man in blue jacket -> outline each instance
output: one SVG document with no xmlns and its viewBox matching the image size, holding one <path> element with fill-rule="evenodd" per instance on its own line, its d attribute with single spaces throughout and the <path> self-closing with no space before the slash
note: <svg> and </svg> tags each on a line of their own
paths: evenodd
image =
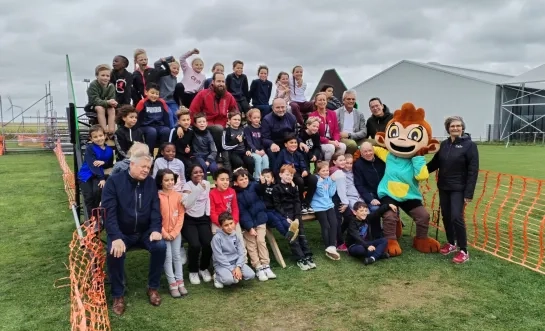
<svg viewBox="0 0 545 331">
<path fill-rule="evenodd" d="M 261 125 L 261 133 L 266 152 L 269 158 L 269 164 L 274 165 L 277 157 L 280 151 L 284 146 L 284 140 L 287 134 L 295 134 L 297 122 L 295 117 L 292 113 L 287 113 L 287 106 L 285 100 L 281 98 L 277 98 L 273 100 L 272 106 L 273 112 L 268 114 L 263 117 Z"/>
<path fill-rule="evenodd" d="M 102 205 L 106 213 L 104 225 L 107 233 L 107 261 L 108 273 L 111 284 L 111 292 L 113 299 L 113 312 L 118 315 L 122 315 L 125 309 L 124 294 L 124 272 L 125 252 L 132 247 L 142 247 L 151 253 L 149 268 L 147 293 L 151 304 L 159 307 L 161 300 L 158 290 L 166 253 L 166 245 L 161 235 L 162 223 L 157 187 L 153 178 L 149 175 L 153 158 L 147 155 L 131 156 L 129 169 L 112 175 L 107 181 L 104 187 L 102 197 Z"/>
</svg>

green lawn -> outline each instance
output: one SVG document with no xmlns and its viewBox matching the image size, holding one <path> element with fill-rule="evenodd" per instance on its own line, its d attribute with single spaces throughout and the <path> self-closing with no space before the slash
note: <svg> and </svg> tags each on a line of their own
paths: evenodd
<svg viewBox="0 0 545 331">
<path fill-rule="evenodd" d="M 156 308 L 149 305 L 145 296 L 147 256 L 144 252 L 130 252 L 127 261 L 128 286 L 126 314 L 122 317 L 110 316 L 114 330 L 414 330 L 538 330 L 543 328 L 542 312 L 545 300 L 541 287 L 543 275 L 475 250 L 471 250 L 471 261 L 458 267 L 439 254 L 425 255 L 411 250 L 408 229 L 400 242 L 405 251 L 402 256 L 367 267 L 345 255 L 337 262 L 326 259 L 320 242 L 319 227 L 316 222 L 305 223 L 318 266 L 316 270 L 302 272 L 290 262 L 284 271 L 272 262 L 279 279 L 261 283 L 254 281 L 231 289 L 215 290 L 211 284 L 187 285 L 190 294 L 186 299 L 174 300 L 163 290 L 163 304 Z M 52 154 L 0 156 L 0 186 L 3 192 L 0 199 L 0 318 L 2 330 L 69 330 L 69 288 L 54 288 L 55 280 L 68 276 L 66 268 L 69 241 L 74 228 L 56 159 Z M 481 168 L 544 179 L 543 148 L 519 146 L 507 148 L 496 146 L 480 146 Z M 285 258 L 289 258 L 289 251 L 285 245 L 281 245 Z"/>
</svg>

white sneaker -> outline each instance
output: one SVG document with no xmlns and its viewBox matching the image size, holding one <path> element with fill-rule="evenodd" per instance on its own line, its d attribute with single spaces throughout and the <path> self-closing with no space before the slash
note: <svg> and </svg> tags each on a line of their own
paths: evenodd
<svg viewBox="0 0 545 331">
<path fill-rule="evenodd" d="M 258 267 L 257 269 L 256 267 L 256 275 L 260 282 L 261 281 L 267 281 L 268 279 L 268 278 L 264 271 L 262 267 Z"/>
<path fill-rule="evenodd" d="M 182 265 L 185 265 L 187 262 L 187 256 L 185 248 L 182 245 L 180 252 L 181 261 Z"/>
<path fill-rule="evenodd" d="M 208 282 L 212 281 L 212 278 L 210 272 L 207 270 L 200 270 L 199 273 L 202 278 L 204 282 Z"/>
<path fill-rule="evenodd" d="M 270 266 L 265 266 L 263 269 L 264 272 L 268 279 L 276 279 L 277 277 L 271 269 Z"/>
<path fill-rule="evenodd" d="M 199 274 L 197 273 L 189 273 L 189 280 L 191 284 L 196 285 L 200 284 Z"/>
<path fill-rule="evenodd" d="M 302 207 L 301 212 L 303 214 L 308 214 L 308 209 L 306 207 Z"/>
<path fill-rule="evenodd" d="M 213 277 L 214 283 L 214 287 L 220 289 L 224 287 L 225 286 L 216 279 L 216 275 L 215 273 Z"/>
<path fill-rule="evenodd" d="M 340 256 L 338 252 L 337 251 L 336 247 L 332 246 L 330 246 L 325 249 L 326 255 L 329 258 L 333 260 L 340 260 Z"/>
</svg>

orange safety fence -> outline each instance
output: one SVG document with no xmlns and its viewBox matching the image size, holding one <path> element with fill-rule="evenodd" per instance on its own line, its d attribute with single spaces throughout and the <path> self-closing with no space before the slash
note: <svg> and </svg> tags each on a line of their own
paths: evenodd
<svg viewBox="0 0 545 331">
<path fill-rule="evenodd" d="M 483 170 L 480 170 L 477 184 L 472 202 L 467 204 L 464 211 L 467 231 L 468 244 L 476 249 L 489 253 L 497 257 L 520 265 L 545 275 L 545 180 L 531 178 Z M 427 181 L 422 183 L 421 188 L 424 198 L 424 205 L 430 210 L 432 215 L 440 213 L 439 198 L 435 176 Z M 432 222 L 432 225 L 444 231 L 441 225 Z"/>
<path fill-rule="evenodd" d="M 67 195 L 69 204 L 69 210 L 76 203 L 75 182 L 75 177 L 72 171 L 66 162 L 65 156 L 62 150 L 61 144 L 60 140 L 57 140 L 54 150 L 56 156 L 63 174 L 62 174 L 64 186 L 65 191 Z"/>
<path fill-rule="evenodd" d="M 42 134 L 28 134 L 24 135 L 20 134 L 18 135 L 17 136 L 18 146 L 21 147 L 45 147 L 45 145 L 47 141 L 47 136 Z"/>
</svg>

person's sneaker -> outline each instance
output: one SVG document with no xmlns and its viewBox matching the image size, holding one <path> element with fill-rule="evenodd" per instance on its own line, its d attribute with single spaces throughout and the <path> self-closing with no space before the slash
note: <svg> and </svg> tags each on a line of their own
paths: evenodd
<svg viewBox="0 0 545 331">
<path fill-rule="evenodd" d="M 461 264 L 467 262 L 469 259 L 469 254 L 461 250 L 455 255 L 455 256 L 452 260 L 453 262 L 457 264 Z"/>
<path fill-rule="evenodd" d="M 277 277 L 275 273 L 271 270 L 270 266 L 267 265 L 263 267 L 263 270 L 268 279 L 276 279 Z"/>
<path fill-rule="evenodd" d="M 306 271 L 310 269 L 310 266 L 308 264 L 306 259 L 301 259 L 297 261 L 297 265 L 301 270 Z"/>
<path fill-rule="evenodd" d="M 304 214 L 308 214 L 308 208 L 304 205 L 302 205 L 301 213 Z"/>
<path fill-rule="evenodd" d="M 257 267 L 256 270 L 256 277 L 257 277 L 259 281 L 267 281 L 268 279 L 268 277 L 266 275 L 264 269 L 263 271 L 263 267 Z"/>
<path fill-rule="evenodd" d="M 216 279 L 216 275 L 215 273 L 213 278 L 214 282 L 214 287 L 218 289 L 220 289 L 224 287 L 225 286 Z"/>
<path fill-rule="evenodd" d="M 330 246 L 325 249 L 326 255 L 329 258 L 333 260 L 340 260 L 340 256 L 337 251 L 335 247 L 334 246 Z"/>
<path fill-rule="evenodd" d="M 364 260 L 364 264 L 367 265 L 373 264 L 376 261 L 374 257 L 366 257 Z"/>
<path fill-rule="evenodd" d="M 311 256 L 308 256 L 306 259 L 307 264 L 308 264 L 311 269 L 315 269 L 316 267 L 316 265 Z"/>
<path fill-rule="evenodd" d="M 286 237 L 290 243 L 294 242 L 297 238 L 299 231 L 299 222 L 297 219 L 290 224 Z"/>
<path fill-rule="evenodd" d="M 177 282 L 175 282 L 170 284 L 169 285 L 169 289 L 170 295 L 174 298 L 181 298 L 182 295 L 181 294 L 179 290 L 179 287 Z"/>
<path fill-rule="evenodd" d="M 448 255 L 451 253 L 456 251 L 456 246 L 451 244 L 447 242 L 440 248 L 440 253 L 443 255 Z"/>
<path fill-rule="evenodd" d="M 181 261 L 182 265 L 185 265 L 187 262 L 187 256 L 185 248 L 182 245 L 180 252 Z"/>
<path fill-rule="evenodd" d="M 189 273 L 189 280 L 191 284 L 196 285 L 200 284 L 200 282 L 199 273 Z"/>
<path fill-rule="evenodd" d="M 380 257 L 380 259 L 386 259 L 390 258 L 390 256 L 388 252 L 384 252 Z"/>
<path fill-rule="evenodd" d="M 178 288 L 181 295 L 184 296 L 188 294 L 188 292 L 186 288 L 183 280 L 178 280 L 180 281 L 177 281 Z"/>
<path fill-rule="evenodd" d="M 308 206 L 307 207 L 307 213 L 314 213 L 314 211 L 312 207 Z"/>
<path fill-rule="evenodd" d="M 208 282 L 212 281 L 212 277 L 210 273 L 206 268 L 205 270 L 201 270 L 200 269 L 199 274 L 202 278 L 204 282 Z"/>
<path fill-rule="evenodd" d="M 337 248 L 337 251 L 346 252 L 348 251 L 348 249 L 345 243 L 342 244 L 338 246 L 337 246 L 336 250 Z"/>
</svg>

